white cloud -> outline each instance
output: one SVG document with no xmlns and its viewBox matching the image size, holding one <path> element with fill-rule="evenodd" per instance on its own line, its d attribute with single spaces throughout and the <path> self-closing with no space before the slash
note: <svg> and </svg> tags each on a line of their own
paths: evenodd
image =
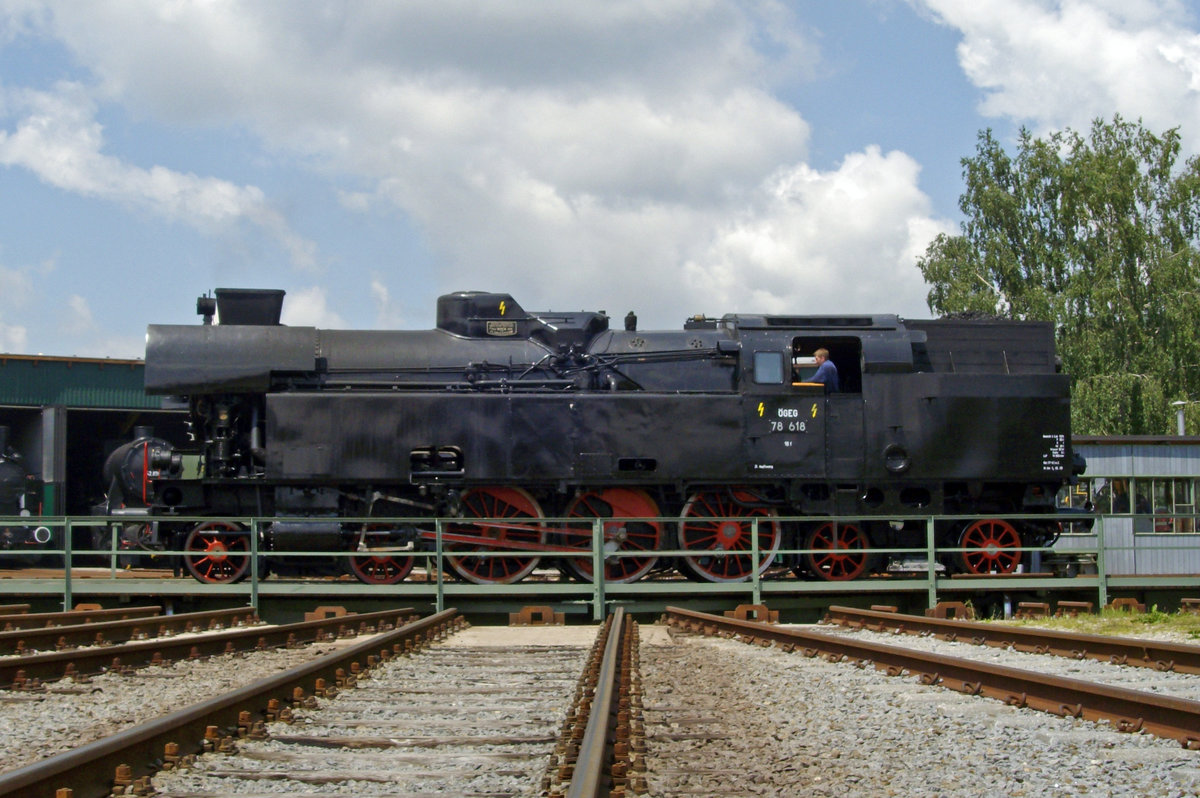
<svg viewBox="0 0 1200 798">
<path fill-rule="evenodd" d="M 1186 149 L 1200 152 L 1200 38 L 1184 4 L 1170 0 L 974 0 L 967 4 L 956 0 L 917 0 L 942 22 L 963 32 L 957 54 L 967 77 L 987 93 L 980 109 L 986 115 L 1011 118 L 1039 129 L 1070 127 L 1084 131 L 1096 117 L 1108 119 L 1117 111 L 1129 119 L 1140 118 L 1155 131 L 1183 125 Z"/>
<path fill-rule="evenodd" d="M 20 308 L 26 304 L 34 291 L 33 279 L 28 269 L 10 268 L 0 265 L 0 297 L 3 297 L 4 307 L 9 310 Z M 13 353 L 25 353 L 28 342 L 28 330 L 24 325 L 11 322 L 11 316 L 7 318 L 4 313 L 0 313 L 0 352 Z"/>
<path fill-rule="evenodd" d="M 0 164 L 27 168 L 49 184 L 77 194 L 126 203 L 152 211 L 168 219 L 202 229 L 220 230 L 244 222 L 260 227 L 288 250 L 294 263 L 307 269 L 314 266 L 314 246 L 290 230 L 285 220 L 267 204 L 261 190 L 253 186 L 238 186 L 226 180 L 181 173 L 158 165 L 145 170 L 104 154 L 103 127 L 95 120 L 96 106 L 86 87 L 76 83 L 59 83 L 53 91 L 13 90 L 6 93 L 9 114 L 24 114 L 12 131 L 0 131 Z"/>
<path fill-rule="evenodd" d="M 66 312 L 63 316 L 63 325 L 67 332 L 77 335 L 95 330 L 95 321 L 89 305 L 84 297 L 76 294 L 68 297 L 66 304 Z"/>
<path fill-rule="evenodd" d="M 167 217 L 218 225 L 249 219 L 306 260 L 311 254 L 256 187 L 174 171 L 169 163 L 147 171 L 106 156 L 95 108 L 120 107 L 132 115 L 179 126 L 232 128 L 257 135 L 271 157 L 290 158 L 357 191 L 329 190 L 344 207 L 359 212 L 387 206 L 414 221 L 440 272 L 421 281 L 444 290 L 483 288 L 510 291 L 529 309 L 594 307 L 602 301 L 614 314 L 634 307 L 648 321 L 673 325 L 694 311 L 845 309 L 918 314 L 924 306 L 922 283 L 909 258 L 941 224 L 931 217 L 911 158 L 872 150 L 851 154 L 836 172 L 820 173 L 807 165 L 810 130 L 803 116 L 772 93 L 779 82 L 804 80 L 819 61 L 819 50 L 784 3 L 745 4 L 728 0 L 628 0 L 588 3 L 365 2 L 348 6 L 274 2 L 173 3 L 97 0 L 84 4 L 50 4 L 56 13 L 34 17 L 42 34 L 64 43 L 94 82 L 20 94 L 28 109 L 19 127 L 0 142 L 0 159 L 29 168 L 64 189 L 152 208 Z M 323 289 L 290 293 L 285 312 L 294 323 L 342 326 Z M 413 276 L 399 263 L 394 274 L 356 275 L 363 305 L 380 301 L 380 287 L 407 299 Z M 395 319 L 380 303 L 376 321 Z"/>
<path fill-rule="evenodd" d="M 338 189 L 334 192 L 340 205 L 350 211 L 357 213 L 366 213 L 371 207 L 372 201 L 372 197 L 368 194 L 364 192 L 354 192 Z"/>
<path fill-rule="evenodd" d="M 382 277 L 378 275 L 372 275 L 369 284 L 369 291 L 375 310 L 372 327 L 378 329 L 399 329 L 416 326 L 406 313 L 402 302 L 398 302 L 392 297 L 390 288 Z M 433 308 L 428 308 L 426 313 L 417 314 L 424 317 L 431 317 Z"/>
<path fill-rule="evenodd" d="M 29 271 L 24 269 L 12 269 L 0 265 L 0 297 L 4 297 L 4 302 L 9 308 L 20 306 L 27 301 L 33 290 L 33 282 Z"/>
<path fill-rule="evenodd" d="M 56 353 L 82 357 L 140 359 L 144 353 L 144 338 L 114 334 L 102 327 L 95 318 L 89 302 L 85 297 L 78 294 L 71 294 L 55 310 L 60 330 L 64 334 L 70 348 Z M 31 345 L 39 350 L 43 348 L 39 340 L 29 340 L 24 328 L 18 328 L 22 337 L 21 346 Z"/>
<path fill-rule="evenodd" d="M 28 351 L 28 332 L 24 326 L 8 324 L 4 322 L 3 316 L 0 316 L 0 351 L 11 353 L 23 353 Z"/>
<path fill-rule="evenodd" d="M 937 232 L 950 232 L 948 224 L 931 219 L 928 198 L 916 188 L 919 166 L 909 157 L 897 151 L 884 155 L 875 147 L 847 156 L 837 171 L 822 173 L 803 165 L 781 169 L 765 187 L 763 204 L 723 228 L 706 250 L 686 265 L 685 284 L 696 298 L 706 293 L 732 298 L 732 309 L 773 313 L 886 312 L 921 307 L 926 289 L 912 264 Z"/>
<path fill-rule="evenodd" d="M 310 326 L 333 329 L 343 328 L 347 327 L 345 320 L 328 307 L 327 290 L 319 286 L 313 286 L 307 288 L 289 291 L 284 306 L 281 323 L 291 326 Z"/>
</svg>

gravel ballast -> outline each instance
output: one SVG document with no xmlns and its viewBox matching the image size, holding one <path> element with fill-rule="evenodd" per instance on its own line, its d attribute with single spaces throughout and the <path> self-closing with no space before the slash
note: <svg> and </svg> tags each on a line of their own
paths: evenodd
<svg viewBox="0 0 1200 798">
<path fill-rule="evenodd" d="M 1200 753 L 1149 735 L 1116 733 L 1105 724 L 1062 718 L 919 684 L 913 676 L 889 677 L 878 671 L 729 640 L 705 638 L 645 624 L 641 644 L 647 748 L 647 777 L 651 795 L 959 796 L 998 795 L 1180 796 L 1200 794 Z M 0 767 L 10 770 L 292 666 L 340 645 L 326 642 L 302 649 L 229 656 L 146 669 L 133 676 L 101 675 L 84 684 L 56 683 L 43 693 L 0 692 L 0 730 L 7 742 Z M 1100 678 L 1133 687 L 1189 697 L 1200 678 L 904 636 L 852 633 L 889 644 L 928 646 L 955 656 L 973 657 L 1080 678 Z M 443 647 L 534 645 L 541 636 L 555 645 L 583 645 L 595 627 L 527 629 L 476 628 L 473 635 L 454 635 Z M 398 668 L 409 669 L 405 683 L 429 691 L 429 661 L 416 656 Z M 429 735 L 451 735 L 457 722 L 424 713 Z M 328 784 L 315 791 L 335 793 L 355 788 Z M 401 690 L 395 698 L 397 711 L 406 703 Z M 516 767 L 540 771 L 529 759 Z M 254 789 L 265 793 L 273 788 L 260 781 Z"/>
<path fill-rule="evenodd" d="M 726 640 L 674 634 L 672 645 L 642 645 L 650 792 L 655 795 L 979 796 L 994 795 L 1185 796 L 1200 792 L 1200 752 L 1186 751 L 1178 743 L 1142 734 L 1121 734 L 1102 724 L 1062 718 L 919 684 L 914 677 L 889 677 L 875 670 Z"/>
</svg>

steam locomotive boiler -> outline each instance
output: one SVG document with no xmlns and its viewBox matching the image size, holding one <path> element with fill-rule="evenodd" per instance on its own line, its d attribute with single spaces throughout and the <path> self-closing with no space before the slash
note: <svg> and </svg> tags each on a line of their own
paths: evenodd
<svg viewBox="0 0 1200 798">
<path fill-rule="evenodd" d="M 413 568 L 412 552 L 434 546 L 437 517 L 448 568 L 471 583 L 512 583 L 548 564 L 581 581 L 595 578 L 591 548 L 595 519 L 603 525 L 605 580 L 630 581 L 671 566 L 698 580 L 737 581 L 776 564 L 822 580 L 851 579 L 883 565 L 879 547 L 924 546 L 927 515 L 988 516 L 938 524 L 938 544 L 958 551 L 950 567 L 978 574 L 1013 572 L 1024 548 L 1049 542 L 1058 526 L 1007 517 L 1054 512 L 1056 490 L 1078 470 L 1070 444 L 1068 377 L 1058 372 L 1051 325 L 997 320 L 905 320 L 893 315 L 819 316 L 747 315 L 690 318 L 680 330 L 642 331 L 631 313 L 617 330 L 604 312 L 527 312 L 507 293 L 459 292 L 438 299 L 436 329 L 412 331 L 345 331 L 280 325 L 283 291 L 221 289 L 197 302 L 204 324 L 149 326 L 145 374 L 147 393 L 179 396 L 188 404 L 192 445 L 179 447 L 146 436 L 129 444 L 113 474 L 147 507 L 198 580 L 240 579 L 249 567 L 249 530 L 225 521 L 171 525 L 171 516 L 259 516 L 262 552 L 351 551 L 350 568 L 365 583 L 397 583 Z M 839 392 L 811 381 L 811 353 L 826 348 L 842 379 Z M 780 548 L 810 551 L 776 561 Z M 888 519 L 834 522 L 832 517 Z"/>
</svg>

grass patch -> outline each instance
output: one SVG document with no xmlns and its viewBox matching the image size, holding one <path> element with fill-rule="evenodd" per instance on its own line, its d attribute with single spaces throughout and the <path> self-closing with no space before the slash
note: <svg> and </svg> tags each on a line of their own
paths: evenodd
<svg viewBox="0 0 1200 798">
<path fill-rule="evenodd" d="M 1104 609 L 1096 614 L 1089 614 L 1072 617 L 1052 617 L 1039 619 L 999 620 L 995 622 L 1015 626 L 1025 626 L 1083 633 L 1134 637 L 1150 633 L 1169 632 L 1195 640 L 1200 640 L 1200 615 L 1187 613 L 1165 613 L 1154 606 L 1144 613 L 1133 613 L 1126 610 Z"/>
</svg>

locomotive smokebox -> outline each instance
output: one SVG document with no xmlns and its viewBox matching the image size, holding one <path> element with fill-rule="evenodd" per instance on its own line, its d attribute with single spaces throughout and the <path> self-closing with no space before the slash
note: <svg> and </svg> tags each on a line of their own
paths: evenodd
<svg viewBox="0 0 1200 798">
<path fill-rule="evenodd" d="M 115 449 L 107 458 L 102 472 L 105 484 L 109 486 L 109 503 L 115 505 L 130 503 L 145 507 L 154 500 L 152 479 L 163 477 L 177 477 L 182 471 L 182 457 L 168 441 L 152 437 L 152 430 L 148 427 L 138 427 L 135 431 L 135 439 Z"/>
<path fill-rule="evenodd" d="M 218 288 L 215 292 L 219 323 L 223 325 L 272 326 L 279 325 L 285 291 L 276 289 L 240 289 Z"/>
</svg>

